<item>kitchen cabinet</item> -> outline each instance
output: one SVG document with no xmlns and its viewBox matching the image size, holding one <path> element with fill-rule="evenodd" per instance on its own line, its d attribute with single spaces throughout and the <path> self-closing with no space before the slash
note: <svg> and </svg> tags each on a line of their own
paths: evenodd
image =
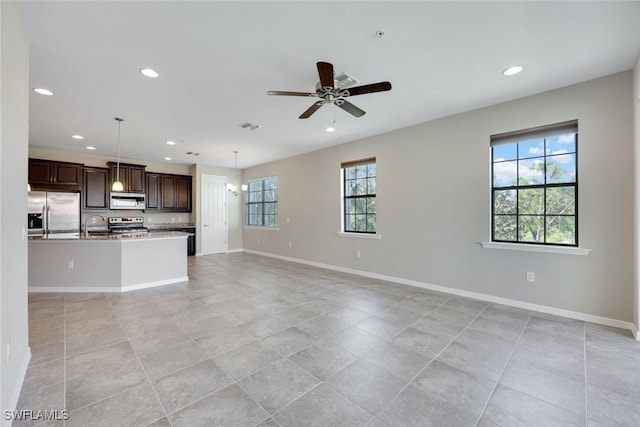
<svg viewBox="0 0 640 427">
<path fill-rule="evenodd" d="M 171 231 L 177 231 L 184 232 L 189 234 L 187 241 L 187 256 L 194 256 L 196 252 L 196 231 L 195 227 L 186 227 L 182 228 L 176 228 Z"/>
<path fill-rule="evenodd" d="M 148 211 L 156 211 L 161 209 L 161 174 L 157 173 L 145 173 L 146 189 L 146 205 Z"/>
<path fill-rule="evenodd" d="M 187 255 L 192 256 L 196 254 L 196 227 L 192 225 L 175 226 L 175 227 L 166 224 L 160 226 L 156 229 L 152 224 L 149 228 L 150 233 L 167 232 L 174 232 L 174 231 L 186 233 L 188 234 L 187 243 Z"/>
<path fill-rule="evenodd" d="M 176 176 L 176 210 L 179 211 L 191 212 L 191 186 L 192 180 L 191 176 Z"/>
<path fill-rule="evenodd" d="M 88 167 L 84 167 L 83 172 L 83 210 L 104 210 L 109 208 L 109 200 L 108 195 L 110 190 L 109 185 L 109 168 Z"/>
<path fill-rule="evenodd" d="M 119 175 L 120 181 L 123 185 L 123 192 L 128 193 L 145 193 L 145 170 L 146 166 L 130 164 L 120 163 L 119 168 Z M 108 162 L 110 173 L 110 187 L 117 180 L 118 174 L 118 167 L 116 162 Z"/>
<path fill-rule="evenodd" d="M 44 189 L 53 189 L 80 190 L 82 184 L 83 166 L 82 164 L 63 162 L 35 159 L 29 159 L 29 167 L 28 180 L 33 190 Z"/>
<path fill-rule="evenodd" d="M 177 206 L 176 203 L 176 194 L 175 177 L 172 175 L 164 175 L 161 177 L 162 189 L 162 199 L 161 204 L 162 210 L 175 210 Z"/>
<path fill-rule="evenodd" d="M 174 212 L 191 212 L 192 208 L 192 177 L 187 175 L 177 175 L 146 172 L 146 192 L 147 210 L 153 211 Z"/>
</svg>

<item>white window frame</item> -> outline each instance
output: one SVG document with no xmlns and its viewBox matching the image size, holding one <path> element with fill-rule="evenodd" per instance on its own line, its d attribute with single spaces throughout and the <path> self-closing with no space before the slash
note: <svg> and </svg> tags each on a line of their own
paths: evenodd
<svg viewBox="0 0 640 427">
<path fill-rule="evenodd" d="M 279 231 L 279 211 L 278 207 L 279 197 L 279 184 L 277 175 L 267 177 L 252 179 L 247 182 L 247 190 L 244 196 L 244 228 L 249 229 L 259 229 L 275 231 Z M 249 202 L 249 195 L 252 182 L 262 181 L 264 187 L 264 181 L 275 180 L 276 186 L 276 193 L 275 202 L 266 202 L 263 200 L 260 202 Z M 249 204 L 262 204 L 263 225 L 249 224 Z M 268 225 L 264 225 L 264 203 L 275 203 L 276 209 L 275 222 L 276 222 L 274 226 Z"/>
</svg>

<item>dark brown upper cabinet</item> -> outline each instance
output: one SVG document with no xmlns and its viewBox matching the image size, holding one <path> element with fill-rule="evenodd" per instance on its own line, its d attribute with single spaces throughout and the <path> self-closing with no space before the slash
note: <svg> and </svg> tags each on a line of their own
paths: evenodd
<svg viewBox="0 0 640 427">
<path fill-rule="evenodd" d="M 145 170 L 146 166 L 142 165 L 135 165 L 133 164 L 119 163 L 119 178 L 123 185 L 123 192 L 128 193 L 145 193 Z M 110 181 L 109 190 L 112 184 L 118 179 L 118 167 L 116 162 L 108 162 L 110 173 Z"/>
<path fill-rule="evenodd" d="M 109 168 L 84 167 L 83 172 L 83 210 L 105 210 L 109 208 L 109 200 L 108 195 L 110 190 L 109 185 Z"/>
<path fill-rule="evenodd" d="M 82 185 L 83 168 L 82 164 L 35 159 L 29 159 L 29 168 L 28 179 L 31 186 L 32 190 L 55 190 L 59 189 L 66 190 L 80 190 Z"/>
<path fill-rule="evenodd" d="M 146 204 L 147 210 L 152 211 L 156 211 L 161 209 L 161 174 L 148 172 L 145 177 L 146 183 Z"/>
<path fill-rule="evenodd" d="M 192 206 L 192 177 L 185 175 L 177 175 L 146 172 L 146 196 L 147 210 L 169 212 L 191 212 Z"/>
</svg>

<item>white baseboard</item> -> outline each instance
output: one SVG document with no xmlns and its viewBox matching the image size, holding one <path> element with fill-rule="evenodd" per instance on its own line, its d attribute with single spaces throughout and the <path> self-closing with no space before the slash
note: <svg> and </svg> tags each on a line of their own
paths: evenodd
<svg viewBox="0 0 640 427">
<path fill-rule="evenodd" d="M 244 249 L 240 248 L 241 249 L 236 249 L 228 250 L 227 253 L 239 253 L 244 252 Z"/>
<path fill-rule="evenodd" d="M 137 290 L 168 285 L 187 281 L 189 280 L 188 276 L 185 276 L 176 278 L 159 281 L 141 283 L 132 285 L 108 287 L 93 287 L 89 286 L 79 287 L 29 287 L 28 290 L 31 293 L 111 293 L 122 293 Z"/>
<path fill-rule="evenodd" d="M 186 282 L 190 279 L 187 275 L 180 277 L 169 279 L 159 281 L 149 282 L 138 284 L 122 286 L 121 292 L 126 292 L 148 288 L 164 286 L 177 283 Z"/>
<path fill-rule="evenodd" d="M 7 408 L 3 408 L 3 410 L 15 411 L 17 408 L 17 406 L 24 382 L 29 364 L 31 357 L 31 351 L 29 346 L 27 349 L 22 361 L 19 372 L 18 381 L 15 388 L 12 393 L 10 401 L 8 403 L 9 406 Z M 10 426 L 12 425 L 12 420 L 9 420 L 7 425 Z"/>
<path fill-rule="evenodd" d="M 450 294 L 530 310 L 593 323 L 630 330 L 638 341 L 640 336 L 635 325 L 631 322 L 604 317 L 552 307 L 499 297 L 491 295 L 468 291 L 421 282 L 413 280 L 390 276 L 321 263 L 264 252 L 244 249 L 244 252 L 308 265 L 370 278 L 388 281 L 392 282 Z"/>
</svg>

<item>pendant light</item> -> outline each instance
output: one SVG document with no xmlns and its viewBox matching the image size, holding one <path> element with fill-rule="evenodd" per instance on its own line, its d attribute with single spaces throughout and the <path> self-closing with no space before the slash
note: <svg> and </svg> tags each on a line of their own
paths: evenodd
<svg viewBox="0 0 640 427">
<path fill-rule="evenodd" d="M 233 183 L 228 183 L 227 186 L 227 190 L 235 196 L 237 197 L 239 193 L 236 185 L 232 184 Z M 235 157 L 235 169 L 237 175 L 238 167 L 238 151 L 236 150 L 234 151 Z M 248 187 L 246 184 L 242 184 L 241 186 L 242 192 L 247 191 Z"/>
<path fill-rule="evenodd" d="M 118 123 L 117 141 L 118 145 L 117 154 L 117 172 L 116 181 L 112 185 L 112 191 L 117 192 L 123 192 L 123 185 L 119 178 L 120 151 L 120 130 L 121 124 L 124 120 L 123 118 L 117 117 L 115 119 Z"/>
</svg>

